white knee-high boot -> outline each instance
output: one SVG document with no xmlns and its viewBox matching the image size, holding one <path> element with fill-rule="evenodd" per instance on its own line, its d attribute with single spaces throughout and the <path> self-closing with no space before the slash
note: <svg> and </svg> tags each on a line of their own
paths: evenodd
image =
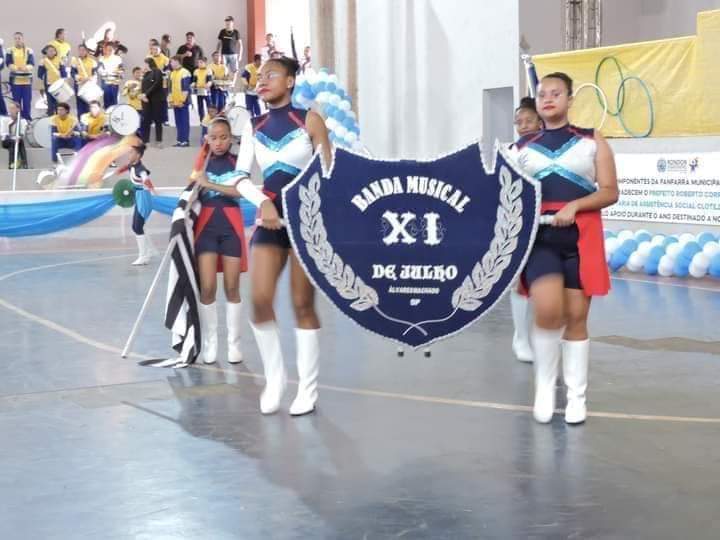
<svg viewBox="0 0 720 540">
<path fill-rule="evenodd" d="M 290 407 L 289 413 L 294 416 L 300 416 L 314 411 L 318 395 L 317 388 L 317 382 L 319 370 L 319 329 L 298 329 L 296 331 L 297 357 L 297 366 L 299 378 L 297 395 Z"/>
<path fill-rule="evenodd" d="M 226 305 L 226 319 L 228 346 L 228 361 L 231 363 L 239 363 L 243 361 L 243 356 L 241 348 L 240 331 L 242 320 L 241 303 L 232 303 L 228 302 Z"/>
<path fill-rule="evenodd" d="M 138 249 L 138 258 L 130 264 L 136 266 L 143 265 L 147 265 L 151 258 L 149 250 L 149 244 L 146 235 L 135 235 Z"/>
<path fill-rule="evenodd" d="M 217 334 L 218 328 L 217 303 L 213 302 L 212 304 L 205 304 L 199 303 L 200 319 L 201 323 L 202 345 L 201 357 L 204 363 L 209 364 L 215 363 L 217 358 L 218 340 Z"/>
<path fill-rule="evenodd" d="M 589 356 L 589 340 L 575 341 L 569 341 L 563 340 L 562 347 L 563 376 L 567 389 L 567 404 L 565 414 L 565 421 L 570 424 L 576 424 L 584 422 L 587 414 L 586 405 L 586 392 L 588 380 Z"/>
<path fill-rule="evenodd" d="M 263 414 L 273 414 L 279 409 L 280 402 L 286 386 L 286 375 L 277 324 L 273 320 L 265 323 L 251 325 L 260 353 L 265 373 L 266 383 L 260 399 L 260 409 Z"/>
<path fill-rule="evenodd" d="M 514 326 L 513 345 L 512 343 L 513 351 L 518 360 L 525 362 L 533 362 L 533 353 L 529 336 L 532 323 L 532 311 L 528 298 L 521 295 L 515 290 L 512 290 L 510 294 L 512 316 Z"/>
<path fill-rule="evenodd" d="M 535 380 L 535 396 L 533 413 L 536 420 L 541 423 L 547 423 L 551 421 L 555 407 L 555 385 L 558 373 L 560 354 L 560 346 L 564 328 L 553 330 L 544 329 L 534 326 L 531 337 L 534 354 Z"/>
</svg>

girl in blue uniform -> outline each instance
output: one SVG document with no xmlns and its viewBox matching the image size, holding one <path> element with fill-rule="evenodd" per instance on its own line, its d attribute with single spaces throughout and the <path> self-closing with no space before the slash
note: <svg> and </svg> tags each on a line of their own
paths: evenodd
<svg viewBox="0 0 720 540">
<path fill-rule="evenodd" d="M 225 117 L 217 116 L 210 123 L 206 139 L 210 153 L 204 174 L 196 180 L 202 189 L 200 196 L 202 208 L 195 225 L 195 248 L 200 280 L 200 310 L 203 362 L 214 363 L 217 357 L 218 342 L 217 333 L 218 321 L 216 301 L 217 273 L 222 270 L 226 300 L 226 318 L 228 334 L 228 361 L 235 364 L 242 361 L 240 334 L 241 316 L 240 274 L 247 271 L 246 246 L 242 213 L 237 200 L 241 195 L 237 188 L 236 155 L 229 152 L 233 141 L 230 125 Z"/>
<path fill-rule="evenodd" d="M 586 397 L 589 351 L 587 320 L 592 296 L 607 294 L 610 285 L 604 250 L 601 209 L 613 204 L 619 199 L 614 159 L 611 149 L 600 133 L 569 125 L 568 112 L 572 102 L 572 81 L 565 73 L 552 73 L 542 79 L 538 88 L 537 105 L 545 129 L 522 137 L 516 144 L 518 162 L 523 169 L 542 183 L 542 213 L 554 215 L 551 224 L 540 227 L 523 275 L 524 284 L 529 288 L 535 312 L 535 325 L 531 336 L 534 354 L 535 376 L 534 418 L 541 423 L 550 422 L 555 406 L 555 386 L 562 350 L 563 376 L 567 389 L 566 423 L 583 423 L 586 417 Z"/>
<path fill-rule="evenodd" d="M 139 254 L 137 259 L 130 264 L 137 266 L 147 264 L 151 261 L 152 251 L 150 243 L 144 231 L 144 226 L 152 211 L 152 196 L 155 192 L 154 187 L 150 179 L 150 172 L 141 162 L 146 148 L 144 144 L 132 147 L 130 155 L 130 163 L 128 167 L 130 178 L 135 189 L 135 204 L 132 225 L 133 232 L 136 236 Z"/>
<path fill-rule="evenodd" d="M 289 413 L 296 416 L 313 412 L 317 398 L 319 347 L 318 335 L 320 325 L 314 305 L 314 289 L 291 247 L 288 235 L 282 225 L 281 190 L 302 170 L 312 157 L 314 149 L 321 145 L 326 164 L 331 160 L 330 144 L 323 119 L 317 113 L 295 108 L 290 103 L 298 66 L 297 61 L 285 57 L 268 60 L 259 71 L 257 93 L 268 104 L 269 112 L 249 120 L 243 134 L 236 168 L 243 178 L 238 185 L 240 193 L 259 208 L 260 225 L 256 229 L 252 238 L 252 265 L 253 331 L 260 350 L 266 377 L 266 385 L 259 402 L 262 414 L 270 414 L 277 411 L 286 385 L 286 375 L 273 305 L 279 277 L 289 259 L 292 302 L 296 318 L 297 362 L 299 381 L 297 395 L 290 407 Z M 263 190 L 256 188 L 249 179 L 250 170 L 256 161 L 264 176 Z"/>
</svg>

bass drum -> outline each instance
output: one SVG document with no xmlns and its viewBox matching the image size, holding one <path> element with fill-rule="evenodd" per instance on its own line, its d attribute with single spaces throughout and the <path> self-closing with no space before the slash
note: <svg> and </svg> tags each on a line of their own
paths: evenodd
<svg viewBox="0 0 720 540">
<path fill-rule="evenodd" d="M 109 107 L 106 111 L 110 131 L 115 134 L 121 136 L 127 136 L 135 134 L 140 128 L 141 122 L 139 113 L 132 107 L 126 104 L 122 104 Z"/>
<path fill-rule="evenodd" d="M 29 146 L 35 148 L 51 148 L 52 144 L 51 127 L 51 117 L 43 117 L 32 121 L 27 128 L 25 138 Z"/>
<path fill-rule="evenodd" d="M 243 129 L 248 121 L 250 120 L 251 116 L 247 109 L 241 106 L 236 106 L 231 108 L 227 111 L 226 115 L 231 127 L 231 132 L 234 137 L 241 137 Z"/>
</svg>

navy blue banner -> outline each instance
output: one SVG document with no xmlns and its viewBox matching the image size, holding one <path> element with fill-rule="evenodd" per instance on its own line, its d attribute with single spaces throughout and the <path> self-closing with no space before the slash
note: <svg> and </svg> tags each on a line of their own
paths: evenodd
<svg viewBox="0 0 720 540">
<path fill-rule="evenodd" d="M 523 266 L 536 230 L 540 199 L 539 184 L 518 172 L 502 150 L 497 155 L 494 171 L 485 170 L 478 145 L 473 145 L 434 161 L 378 161 L 337 148 L 329 175 L 324 177 L 319 154 L 283 193 L 285 216 L 292 243 L 312 282 L 345 314 L 367 330 L 416 348 L 459 332 L 487 312 L 515 280 Z"/>
</svg>

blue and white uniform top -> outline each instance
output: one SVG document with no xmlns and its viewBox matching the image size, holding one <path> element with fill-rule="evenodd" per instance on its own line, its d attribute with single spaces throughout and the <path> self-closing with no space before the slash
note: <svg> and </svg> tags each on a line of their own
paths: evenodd
<svg viewBox="0 0 720 540">
<path fill-rule="evenodd" d="M 597 187 L 595 177 L 595 159 L 597 148 L 593 129 L 585 129 L 570 125 L 555 129 L 546 129 L 521 137 L 514 146 L 512 153 L 521 168 L 529 175 L 540 181 L 542 186 L 542 201 L 547 202 L 566 202 L 584 197 L 596 191 Z"/>
<path fill-rule="evenodd" d="M 148 188 L 150 183 L 150 171 L 140 162 L 129 167 L 130 178 L 135 190 L 135 206 L 138 213 L 145 219 L 152 213 L 152 196 Z"/>
<path fill-rule="evenodd" d="M 238 174 L 235 170 L 236 164 L 236 155 L 229 151 L 221 155 L 211 155 L 207 163 L 205 171 L 207 177 L 210 183 L 229 187 L 237 185 L 239 179 Z M 200 199 L 204 205 L 211 206 L 239 206 L 236 199 L 217 191 L 210 189 L 205 189 L 201 191 Z"/>
<path fill-rule="evenodd" d="M 296 177 L 312 158 L 313 152 L 312 142 L 305 126 L 307 110 L 295 108 L 290 104 L 281 108 L 273 109 L 262 115 L 251 119 L 244 128 L 236 167 L 236 171 L 243 176 L 249 177 L 255 159 L 263 174 L 263 188 L 265 192 L 275 195 L 275 205 L 281 210 L 280 197 L 282 189 Z M 262 200 L 249 197 L 243 193 L 253 204 L 259 204 Z"/>
</svg>

